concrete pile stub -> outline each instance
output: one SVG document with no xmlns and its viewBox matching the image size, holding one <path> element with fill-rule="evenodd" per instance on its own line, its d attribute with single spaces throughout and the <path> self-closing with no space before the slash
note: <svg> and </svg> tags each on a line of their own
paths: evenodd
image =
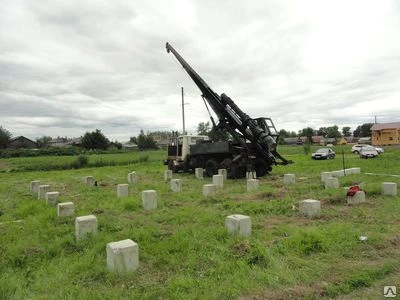
<svg viewBox="0 0 400 300">
<path fill-rule="evenodd" d="M 170 183 L 170 187 L 173 192 L 181 192 L 182 190 L 182 180 L 180 179 L 171 179 Z"/>
<path fill-rule="evenodd" d="M 382 185 L 382 194 L 385 195 L 396 196 L 397 194 L 397 183 L 393 182 L 383 182 Z"/>
<path fill-rule="evenodd" d="M 172 170 L 164 170 L 164 181 L 170 181 L 172 179 L 173 175 L 173 174 Z"/>
<path fill-rule="evenodd" d="M 351 205 L 363 203 L 367 202 L 366 201 L 365 196 L 365 192 L 363 191 L 358 191 L 352 196 L 347 196 L 347 203 Z"/>
<path fill-rule="evenodd" d="M 130 173 L 129 173 L 127 178 L 128 182 L 128 183 L 133 184 L 137 183 L 138 179 L 138 177 L 136 173 L 137 172 L 132 172 Z"/>
<path fill-rule="evenodd" d="M 95 181 L 93 176 L 86 176 L 82 179 L 84 180 L 84 184 L 87 186 L 93 186 L 95 185 Z"/>
<path fill-rule="evenodd" d="M 217 188 L 223 188 L 223 184 L 224 178 L 223 180 L 223 175 L 213 175 L 213 184 L 216 185 Z"/>
<path fill-rule="evenodd" d="M 58 203 L 57 206 L 57 216 L 61 217 L 72 216 L 74 213 L 74 206 L 73 202 L 64 202 L 62 203 Z"/>
<path fill-rule="evenodd" d="M 203 179 L 204 177 L 204 169 L 202 168 L 195 168 L 195 177 L 198 179 Z"/>
<path fill-rule="evenodd" d="M 295 174 L 284 174 L 284 178 L 283 179 L 284 185 L 290 185 L 295 183 L 296 182 L 296 178 Z"/>
<path fill-rule="evenodd" d="M 146 191 L 142 191 L 142 203 L 143 209 L 148 210 L 153 210 L 157 208 L 157 192 L 154 190 L 144 190 Z"/>
<path fill-rule="evenodd" d="M 246 174 L 246 179 L 257 179 L 256 172 L 257 171 L 247 171 Z"/>
<path fill-rule="evenodd" d="M 218 169 L 218 175 L 222 175 L 223 176 L 223 180 L 227 180 L 227 169 Z"/>
<path fill-rule="evenodd" d="M 129 184 L 118 184 L 117 187 L 117 197 L 119 198 L 124 197 L 128 197 L 129 195 Z"/>
<path fill-rule="evenodd" d="M 327 178 L 329 177 L 333 177 L 333 173 L 331 172 L 322 172 L 321 175 L 321 181 L 324 185 L 325 183 Z"/>
<path fill-rule="evenodd" d="M 248 179 L 247 182 L 247 192 L 250 192 L 258 189 L 259 187 L 259 180 L 257 179 Z"/>
<path fill-rule="evenodd" d="M 40 184 L 40 181 L 36 180 L 35 181 L 31 181 L 30 190 L 30 191 L 34 193 L 38 193 L 38 188 Z"/>
<path fill-rule="evenodd" d="M 337 177 L 328 177 L 325 181 L 325 187 L 326 189 L 331 188 L 339 188 L 339 181 Z"/>
<path fill-rule="evenodd" d="M 106 247 L 107 261 L 107 268 L 109 271 L 121 274 L 128 273 L 134 271 L 138 268 L 139 264 L 139 247 L 137 243 L 129 239 L 108 243 Z"/>
<path fill-rule="evenodd" d="M 356 174 L 360 174 L 361 172 L 361 171 L 360 167 L 355 167 L 353 168 L 345 169 L 346 175 Z"/>
<path fill-rule="evenodd" d="M 311 217 L 315 217 L 320 216 L 321 212 L 321 208 L 320 201 L 318 200 L 311 199 L 308 199 L 300 201 L 299 206 L 299 211 L 301 214 L 311 218 Z"/>
<path fill-rule="evenodd" d="M 46 194 L 48 191 L 50 187 L 49 185 L 39 185 L 38 188 L 38 199 L 45 199 L 46 195 Z"/>
<path fill-rule="evenodd" d="M 207 197 L 208 196 L 214 195 L 215 194 L 217 190 L 217 186 L 214 184 L 207 184 L 203 185 L 203 190 L 202 188 L 203 196 Z"/>
<path fill-rule="evenodd" d="M 59 192 L 47 192 L 45 197 L 46 199 L 46 204 L 51 205 L 56 205 L 58 202 L 58 198 L 60 194 Z"/>
<path fill-rule="evenodd" d="M 96 216 L 92 215 L 89 215 L 85 216 L 75 217 L 75 231 L 76 239 L 78 240 L 86 238 L 88 234 L 95 235 L 97 232 L 97 220 Z"/>
<path fill-rule="evenodd" d="M 357 174 L 359 174 L 361 171 L 362 170 L 358 167 L 353 167 L 355 168 L 351 168 L 334 171 L 328 172 L 322 172 L 321 175 L 321 182 L 324 183 L 328 177 L 342 177 L 346 175 Z"/>
<path fill-rule="evenodd" d="M 248 216 L 243 215 L 239 214 L 234 214 L 236 215 L 231 215 L 226 217 L 225 222 L 226 227 L 228 232 L 228 234 L 232 234 L 240 236 L 247 237 L 251 235 L 251 218 Z"/>
</svg>

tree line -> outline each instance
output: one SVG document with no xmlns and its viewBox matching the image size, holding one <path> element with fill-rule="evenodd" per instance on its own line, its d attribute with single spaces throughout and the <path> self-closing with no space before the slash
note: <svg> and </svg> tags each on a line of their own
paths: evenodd
<svg viewBox="0 0 400 300">
<path fill-rule="evenodd" d="M 284 138 L 304 136 L 310 139 L 313 136 L 318 135 L 327 138 L 333 138 L 348 137 L 352 135 L 355 137 L 370 137 L 373 123 L 365 123 L 360 125 L 352 132 L 350 126 L 343 126 L 340 131 L 337 125 L 315 129 L 308 127 L 302 129 L 297 132 L 280 129 L 279 134 L 282 142 Z M 136 144 L 139 150 L 157 149 L 158 147 L 154 137 L 168 141 L 181 133 L 177 131 L 158 131 L 146 133 L 141 129 L 139 135 L 130 137 L 130 142 Z M 118 149 L 122 149 L 122 144 L 117 141 L 111 142 L 98 128 L 94 131 L 85 133 L 82 137 L 80 146 L 88 150 L 107 150 L 112 144 Z M 222 128 L 217 130 L 209 121 L 199 123 L 197 127 L 197 134 L 202 135 L 206 135 L 213 141 L 220 141 L 230 139 L 229 133 Z M 12 137 L 11 132 L 0 125 L 0 148 L 6 148 Z M 39 149 L 49 147 L 52 137 L 47 136 L 43 136 L 35 139 Z"/>
<path fill-rule="evenodd" d="M 95 131 L 90 132 L 86 132 L 81 138 L 79 145 L 81 147 L 88 150 L 106 150 L 113 146 L 118 149 L 122 149 L 122 144 L 117 141 L 111 141 L 102 133 L 100 129 L 96 129 Z M 157 146 L 153 138 L 154 133 L 149 133 L 145 134 L 143 130 L 141 130 L 138 136 L 131 137 L 129 141 L 136 144 L 139 150 L 153 149 L 157 149 Z M 0 149 L 5 149 L 10 142 L 12 138 L 12 133 L 7 129 L 1 126 L 0 127 Z M 51 142 L 53 138 L 49 136 L 43 136 L 36 139 L 36 143 L 38 148 L 47 148 L 51 146 Z"/>
</svg>

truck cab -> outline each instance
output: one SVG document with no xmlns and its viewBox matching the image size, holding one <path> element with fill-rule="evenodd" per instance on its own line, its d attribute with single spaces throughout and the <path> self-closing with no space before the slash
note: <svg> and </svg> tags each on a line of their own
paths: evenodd
<svg viewBox="0 0 400 300">
<path fill-rule="evenodd" d="M 175 173 L 179 171 L 179 170 L 183 170 L 185 158 L 190 154 L 190 146 L 209 141 L 209 137 L 205 135 L 180 135 L 182 136 L 175 137 L 167 148 L 167 158 L 164 162 L 164 165 L 168 165 L 168 169 L 173 171 Z"/>
</svg>

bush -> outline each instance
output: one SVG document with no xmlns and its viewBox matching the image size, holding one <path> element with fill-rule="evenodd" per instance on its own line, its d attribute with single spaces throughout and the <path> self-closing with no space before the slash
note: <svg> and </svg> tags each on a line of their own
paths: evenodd
<svg viewBox="0 0 400 300">
<path fill-rule="evenodd" d="M 85 155 L 80 155 L 76 158 L 78 159 L 72 163 L 71 162 L 71 167 L 75 169 L 83 168 L 84 167 L 88 165 L 88 157 Z"/>
</svg>

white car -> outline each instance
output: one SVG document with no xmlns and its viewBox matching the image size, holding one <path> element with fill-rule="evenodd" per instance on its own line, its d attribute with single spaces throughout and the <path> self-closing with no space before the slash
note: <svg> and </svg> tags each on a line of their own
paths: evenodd
<svg viewBox="0 0 400 300">
<path fill-rule="evenodd" d="M 355 153 L 356 154 L 360 154 L 360 149 L 363 147 L 368 147 L 372 149 L 372 150 L 374 149 L 380 154 L 384 152 L 384 149 L 379 147 L 375 147 L 370 145 L 364 144 L 356 144 L 352 146 L 351 152 Z"/>
<path fill-rule="evenodd" d="M 364 158 L 365 159 L 370 158 L 374 158 L 379 156 L 379 154 L 377 150 L 373 147 L 369 146 L 364 146 L 360 148 L 359 152 L 360 158 Z"/>
</svg>

